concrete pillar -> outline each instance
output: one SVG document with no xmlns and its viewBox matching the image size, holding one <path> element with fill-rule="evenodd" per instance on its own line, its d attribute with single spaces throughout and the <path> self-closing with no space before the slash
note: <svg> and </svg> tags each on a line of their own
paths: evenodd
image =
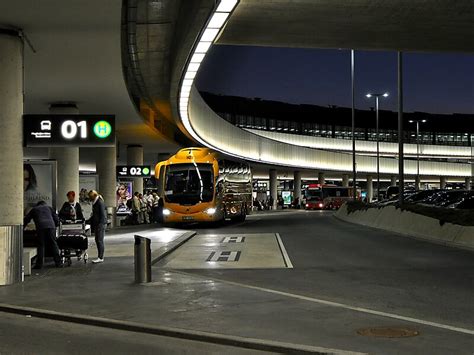
<svg viewBox="0 0 474 355">
<path fill-rule="evenodd" d="M 319 172 L 318 175 L 318 183 L 322 185 L 326 183 L 325 182 L 324 172 Z"/>
<path fill-rule="evenodd" d="M 420 188 L 421 178 L 418 176 L 416 176 L 415 179 L 415 190 L 420 190 Z"/>
<path fill-rule="evenodd" d="M 471 190 L 472 187 L 471 182 L 471 177 L 466 177 L 465 180 L 465 186 L 466 190 Z"/>
<path fill-rule="evenodd" d="M 113 228 L 115 225 L 116 199 L 116 147 L 105 147 L 100 149 L 99 147 L 96 162 L 96 169 L 99 179 L 99 185 L 98 189 L 100 194 L 103 196 L 106 206 L 111 216 L 111 223 Z"/>
<path fill-rule="evenodd" d="M 57 185 L 56 206 L 58 210 L 67 199 L 66 194 L 70 191 L 74 191 L 78 197 L 79 191 L 79 147 L 53 147 L 49 149 L 49 158 L 57 161 Z M 74 103 L 55 103 L 50 106 L 49 110 L 51 114 L 79 114 L 79 111 L 77 107 Z"/>
<path fill-rule="evenodd" d="M 397 177 L 396 175 L 392 175 L 390 178 L 390 186 L 397 186 Z"/>
<path fill-rule="evenodd" d="M 127 165 L 143 165 L 143 147 L 140 145 L 128 145 L 127 148 Z M 134 178 L 133 180 L 132 178 L 133 184 L 133 193 L 137 192 L 142 193 L 143 193 L 143 178 Z"/>
<path fill-rule="evenodd" d="M 445 176 L 441 176 L 440 179 L 440 188 L 443 189 L 446 187 L 447 179 L 447 177 Z"/>
<path fill-rule="evenodd" d="M 371 202 L 374 196 L 373 195 L 373 178 L 371 175 L 367 175 L 367 201 L 370 202 Z"/>
<path fill-rule="evenodd" d="M 343 174 L 342 177 L 342 186 L 345 187 L 349 187 L 349 174 Z"/>
<path fill-rule="evenodd" d="M 297 197 L 299 202 L 301 205 L 301 172 L 299 171 L 294 171 L 294 185 L 293 183 L 294 189 L 294 198 L 296 201 Z"/>
<path fill-rule="evenodd" d="M 22 82 L 22 45 L 18 32 L 0 29 L 0 131 L 2 135 L 0 142 L 0 173 L 3 191 L 14 199 L 0 204 L 0 285 L 6 285 L 21 282 L 23 240 L 22 236 L 23 210 L 23 177 L 22 118 L 23 111 Z"/>
<path fill-rule="evenodd" d="M 271 197 L 273 201 L 273 205 L 269 207 L 274 210 L 275 210 L 277 206 L 277 188 L 278 182 L 277 177 L 277 173 L 275 169 L 270 169 L 269 173 L 270 191 L 270 197 Z"/>
</svg>

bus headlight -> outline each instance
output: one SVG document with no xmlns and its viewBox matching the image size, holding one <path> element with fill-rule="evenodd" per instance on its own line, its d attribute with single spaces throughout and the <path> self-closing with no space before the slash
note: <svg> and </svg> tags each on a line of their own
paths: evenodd
<svg viewBox="0 0 474 355">
<path fill-rule="evenodd" d="M 164 208 L 162 214 L 163 212 L 163 216 L 169 216 L 171 213 L 172 212 L 168 209 Z"/>
<path fill-rule="evenodd" d="M 206 211 L 207 214 L 210 215 L 214 215 L 216 211 L 216 208 L 208 208 Z"/>
</svg>

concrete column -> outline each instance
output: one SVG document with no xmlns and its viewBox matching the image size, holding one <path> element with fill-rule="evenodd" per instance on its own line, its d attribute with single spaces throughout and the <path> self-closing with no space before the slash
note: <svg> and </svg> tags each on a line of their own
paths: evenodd
<svg viewBox="0 0 474 355">
<path fill-rule="evenodd" d="M 373 177 L 370 175 L 368 175 L 367 178 L 367 198 L 368 202 L 371 202 L 373 198 Z"/>
<path fill-rule="evenodd" d="M 465 180 L 465 186 L 466 190 L 471 190 L 472 187 L 471 182 L 471 177 L 466 177 Z"/>
<path fill-rule="evenodd" d="M 349 174 L 343 174 L 342 177 L 342 186 L 345 187 L 349 187 Z"/>
<path fill-rule="evenodd" d="M 415 188 L 416 190 L 420 190 L 420 188 L 421 178 L 418 176 L 416 176 L 415 179 Z"/>
<path fill-rule="evenodd" d="M 74 191 L 78 197 L 79 189 L 79 147 L 53 147 L 49 149 L 49 158 L 57 161 L 57 186 L 56 207 L 59 209 L 63 203 L 67 199 L 66 194 L 70 191 Z M 77 107 L 74 103 L 56 103 L 49 106 L 49 110 L 51 114 L 79 114 L 79 111 Z"/>
<path fill-rule="evenodd" d="M 0 204 L 0 285 L 6 285 L 21 282 L 22 256 L 23 241 L 22 237 L 23 209 L 23 177 L 22 118 L 23 111 L 22 82 L 22 45 L 18 32 L 0 29 L 0 131 L 2 135 L 0 142 L 0 173 L 3 192 L 15 199 Z"/>
<path fill-rule="evenodd" d="M 274 210 L 276 209 L 277 205 L 277 188 L 278 182 L 277 177 L 277 173 L 275 169 L 270 169 L 269 173 L 270 191 L 270 196 L 273 200 L 273 205 L 269 207 Z"/>
<path fill-rule="evenodd" d="M 111 223 L 113 228 L 115 226 L 116 194 L 116 147 L 105 147 L 100 149 L 99 147 L 96 162 L 96 169 L 99 179 L 99 186 L 98 188 L 99 192 L 103 197 L 107 208 L 111 215 Z"/>
<path fill-rule="evenodd" d="M 301 172 L 299 171 L 294 171 L 294 185 L 293 183 L 294 191 L 294 198 L 296 201 L 297 197 L 299 202 L 301 205 Z"/>
<path fill-rule="evenodd" d="M 128 145 L 127 148 L 127 165 L 143 165 L 143 147 L 140 145 Z M 143 193 L 143 178 L 134 178 L 133 180 L 132 178 L 133 184 L 133 193 L 137 192 L 142 193 Z"/>
<path fill-rule="evenodd" d="M 323 185 L 324 183 L 325 185 L 325 181 L 324 172 L 319 172 L 318 175 L 318 180 L 319 184 Z"/>
<path fill-rule="evenodd" d="M 397 186 L 397 177 L 396 175 L 392 175 L 390 178 L 390 186 Z"/>
<path fill-rule="evenodd" d="M 445 176 L 441 176 L 440 179 L 440 188 L 443 189 L 446 187 L 447 179 L 447 177 Z"/>
</svg>

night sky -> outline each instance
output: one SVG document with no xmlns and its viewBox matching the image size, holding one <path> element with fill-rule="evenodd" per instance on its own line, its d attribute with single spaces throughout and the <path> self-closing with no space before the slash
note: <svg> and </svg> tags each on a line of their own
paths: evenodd
<svg viewBox="0 0 474 355">
<path fill-rule="evenodd" d="M 350 86 L 350 52 L 346 50 L 332 50 L 229 46 L 213 46 L 208 54 L 198 74 L 197 83 L 198 90 L 221 94 L 248 97 L 257 97 L 285 102 L 314 104 L 323 106 L 332 105 L 351 107 Z M 404 102 L 405 112 L 422 111 L 434 113 L 474 113 L 474 56 L 465 54 L 415 53 L 405 53 L 404 58 Z M 375 104 L 364 96 L 368 92 L 389 92 L 390 96 L 381 102 L 381 109 L 397 110 L 397 61 L 395 52 L 378 52 L 356 51 L 356 108 L 367 109 Z"/>
</svg>

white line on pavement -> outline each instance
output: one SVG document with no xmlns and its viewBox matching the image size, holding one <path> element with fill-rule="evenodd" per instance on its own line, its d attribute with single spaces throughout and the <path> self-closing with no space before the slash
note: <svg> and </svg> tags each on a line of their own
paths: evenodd
<svg viewBox="0 0 474 355">
<path fill-rule="evenodd" d="M 228 284 L 264 292 L 283 296 L 325 305 L 345 309 L 363 313 L 375 315 L 420 324 L 465 334 L 474 335 L 474 330 L 453 326 L 406 316 L 399 315 L 350 305 L 326 300 L 290 293 L 241 283 L 221 279 L 212 277 L 188 273 L 183 271 L 169 270 L 175 272 L 185 274 L 189 276 L 197 276 Z"/>
</svg>

